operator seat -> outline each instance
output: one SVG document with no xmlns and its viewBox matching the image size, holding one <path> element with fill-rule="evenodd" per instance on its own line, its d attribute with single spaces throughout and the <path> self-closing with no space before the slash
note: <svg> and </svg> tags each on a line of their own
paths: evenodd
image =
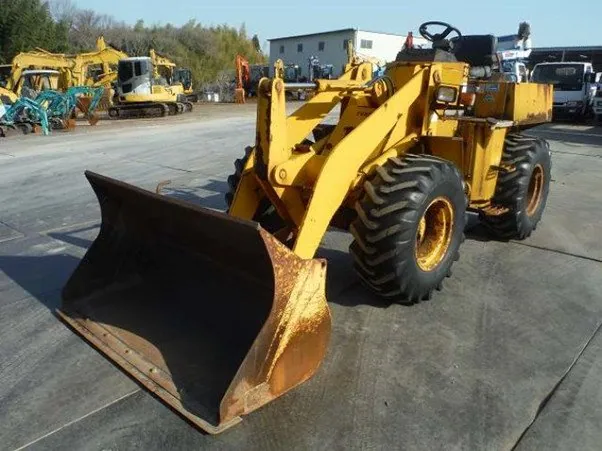
<svg viewBox="0 0 602 451">
<path fill-rule="evenodd" d="M 488 68 L 489 74 L 496 59 L 497 38 L 492 35 L 468 35 L 454 38 L 450 40 L 446 39 L 434 42 L 431 49 L 415 49 L 417 48 L 404 49 L 397 54 L 396 61 L 413 62 L 427 61 L 440 62 L 454 62 L 458 61 L 468 63 L 474 68 Z"/>
<path fill-rule="evenodd" d="M 451 39 L 452 48 L 451 52 L 453 53 L 458 61 L 467 63 L 474 67 L 481 66 L 492 66 L 496 60 L 497 37 L 490 35 L 467 35 Z"/>
</svg>

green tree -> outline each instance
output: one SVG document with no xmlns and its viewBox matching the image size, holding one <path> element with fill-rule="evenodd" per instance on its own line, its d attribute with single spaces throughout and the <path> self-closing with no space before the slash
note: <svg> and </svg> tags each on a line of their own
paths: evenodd
<svg viewBox="0 0 602 451">
<path fill-rule="evenodd" d="M 252 38 L 252 42 L 255 49 L 258 53 L 261 53 L 261 45 L 257 34 L 254 34 Z"/>
<path fill-rule="evenodd" d="M 39 0 L 0 0 L 0 63 L 7 63 L 19 52 L 31 50 L 36 47 L 41 47 L 49 51 L 56 52 L 67 50 L 67 24 L 54 21 L 49 11 L 47 3 Z"/>
<path fill-rule="evenodd" d="M 144 29 L 144 20 L 140 19 L 136 22 L 136 23 L 134 27 L 134 31 L 139 32 L 143 31 Z"/>
<path fill-rule="evenodd" d="M 51 8 L 50 13 L 46 1 L 36 0 L 0 0 L 0 62 L 9 62 L 16 53 L 40 47 L 53 52 L 77 53 L 93 51 L 97 36 L 103 35 L 107 43 L 117 47 L 132 56 L 148 55 L 151 48 L 173 60 L 178 66 L 190 68 L 196 85 L 221 79 L 226 72 L 234 72 L 234 62 L 237 54 L 241 54 L 252 64 L 265 62 L 268 58 L 261 51 L 258 35 L 249 38 L 244 24 L 237 28 L 229 25 L 205 26 L 192 19 L 179 28 L 171 24 L 147 26 L 141 18 L 134 26 L 120 22 L 112 17 L 100 14 L 90 9 L 77 9 L 73 0 L 49 0 Z"/>
</svg>

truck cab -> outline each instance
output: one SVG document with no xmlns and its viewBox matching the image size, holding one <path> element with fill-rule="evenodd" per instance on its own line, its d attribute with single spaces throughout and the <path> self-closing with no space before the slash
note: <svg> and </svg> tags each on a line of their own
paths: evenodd
<svg viewBox="0 0 602 451">
<path fill-rule="evenodd" d="M 602 73 L 596 73 L 596 93 L 593 102 L 593 111 L 597 121 L 602 123 Z"/>
<path fill-rule="evenodd" d="M 581 62 L 545 62 L 534 65 L 530 81 L 537 83 L 552 84 L 554 88 L 554 95 L 553 112 L 555 117 L 565 117 L 577 119 L 583 119 L 591 111 L 596 90 L 596 76 L 591 63 Z"/>
<path fill-rule="evenodd" d="M 527 67 L 525 63 L 520 61 L 510 61 L 503 61 L 501 64 L 501 72 L 505 75 L 507 75 L 508 81 L 519 83 L 529 82 L 529 73 Z"/>
</svg>

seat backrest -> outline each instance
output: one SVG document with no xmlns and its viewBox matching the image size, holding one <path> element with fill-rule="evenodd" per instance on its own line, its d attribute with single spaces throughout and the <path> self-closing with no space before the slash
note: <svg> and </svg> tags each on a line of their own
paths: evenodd
<svg viewBox="0 0 602 451">
<path fill-rule="evenodd" d="M 403 49 L 397 54 L 396 61 L 413 62 L 456 62 L 457 60 L 452 53 L 439 49 L 422 49 L 413 48 L 409 49 Z"/>
<path fill-rule="evenodd" d="M 474 66 L 492 66 L 496 59 L 497 38 L 492 35 L 467 35 L 452 39 L 453 48 L 452 52 L 458 61 L 464 62 Z"/>
</svg>

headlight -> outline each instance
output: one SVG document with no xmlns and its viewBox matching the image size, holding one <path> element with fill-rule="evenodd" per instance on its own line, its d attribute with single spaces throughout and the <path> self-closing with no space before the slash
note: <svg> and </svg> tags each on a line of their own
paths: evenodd
<svg viewBox="0 0 602 451">
<path fill-rule="evenodd" d="M 441 103 L 453 103 L 456 101 L 458 92 L 457 88 L 446 86 L 440 86 L 437 91 L 436 96 L 436 100 Z"/>
</svg>

